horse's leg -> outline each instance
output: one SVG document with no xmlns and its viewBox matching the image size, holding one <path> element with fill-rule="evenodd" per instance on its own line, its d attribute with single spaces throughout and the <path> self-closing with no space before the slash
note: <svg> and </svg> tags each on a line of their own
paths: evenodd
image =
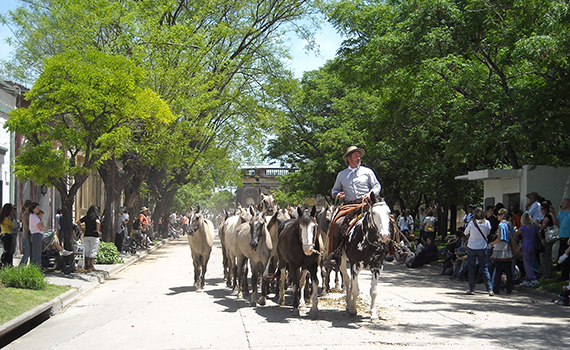
<svg viewBox="0 0 570 350">
<path fill-rule="evenodd" d="M 293 312 L 299 315 L 300 290 L 300 274 L 299 267 L 295 267 L 291 268 L 291 263 L 289 271 L 291 276 L 291 280 L 293 285 Z"/>
<path fill-rule="evenodd" d="M 244 257 L 237 257 L 236 269 L 237 275 L 237 299 L 243 299 L 243 286 L 244 288 L 243 277 L 244 273 L 243 272 L 244 268 L 243 267 L 244 263 L 248 263 Z"/>
<path fill-rule="evenodd" d="M 378 293 L 377 288 L 377 284 L 383 267 L 376 267 L 371 269 L 372 277 L 370 293 L 371 300 L 370 303 L 370 310 L 371 320 L 374 321 L 379 319 L 377 311 L 375 307 L 376 300 Z"/>
<path fill-rule="evenodd" d="M 350 283 L 350 292 L 351 296 L 349 303 L 347 299 L 347 311 L 350 316 L 356 316 L 357 312 L 356 306 L 359 293 L 358 276 L 362 267 L 360 263 L 356 264 L 351 264 L 351 275 L 349 285 Z"/>
<path fill-rule="evenodd" d="M 316 319 L 316 318 L 318 314 L 318 289 L 317 268 L 317 264 L 315 264 L 311 269 L 310 273 L 312 284 L 313 290 L 311 296 L 311 308 L 309 312 L 309 317 L 312 319 Z"/>
<path fill-rule="evenodd" d="M 207 265 L 210 257 L 208 252 L 208 255 L 204 256 L 203 259 L 202 277 L 201 280 L 201 288 L 204 289 L 205 287 L 205 277 L 207 269 Z"/>
<path fill-rule="evenodd" d="M 343 249 L 342 254 L 340 266 L 340 271 L 342 275 L 343 279 L 342 278 L 344 288 L 346 291 L 346 300 L 347 308 L 350 301 L 351 296 L 350 291 L 350 284 L 348 283 L 349 279 L 348 272 L 346 267 L 347 259 L 346 253 Z"/>
<path fill-rule="evenodd" d="M 254 266 L 252 261 L 250 259 L 251 275 L 252 293 L 250 301 L 250 305 L 254 308 L 257 304 L 258 292 L 258 276 L 256 266 Z"/>
<path fill-rule="evenodd" d="M 279 294 L 278 303 L 281 307 L 282 306 L 284 305 L 285 297 L 284 299 L 285 290 L 286 272 L 286 268 L 284 267 L 279 266 L 280 278 L 280 283 Z"/>
<path fill-rule="evenodd" d="M 194 274 L 194 285 L 198 290 L 199 288 L 199 280 L 200 270 L 199 257 L 197 254 L 193 253 L 192 256 L 193 260 Z"/>
<path fill-rule="evenodd" d="M 306 307 L 306 303 L 304 295 L 305 293 L 305 289 L 308 288 L 308 287 L 306 283 L 306 279 L 308 274 L 308 270 L 301 268 L 301 272 L 299 282 L 299 296 L 300 294 L 299 303 L 299 309 L 303 311 Z"/>
<path fill-rule="evenodd" d="M 344 288 L 344 278 L 343 276 L 343 280 L 341 283 L 341 279 L 339 277 L 339 272 L 337 271 L 335 271 L 335 289 L 337 289 L 342 291 Z"/>
</svg>

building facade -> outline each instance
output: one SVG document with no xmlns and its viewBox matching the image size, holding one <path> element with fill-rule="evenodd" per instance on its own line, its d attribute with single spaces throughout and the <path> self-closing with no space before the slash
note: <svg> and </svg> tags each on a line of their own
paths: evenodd
<svg viewBox="0 0 570 350">
<path fill-rule="evenodd" d="M 294 171 L 293 169 L 287 168 L 255 167 L 242 168 L 243 180 L 243 186 L 236 191 L 236 205 L 240 204 L 244 207 L 251 205 L 255 205 L 260 202 L 261 194 L 268 195 L 277 189 L 281 184 L 278 178 L 279 177 Z"/>
<path fill-rule="evenodd" d="M 525 165 L 520 169 L 490 169 L 470 172 L 466 175 L 455 177 L 460 180 L 484 181 L 484 206 L 494 205 L 500 202 L 508 208 L 510 204 L 518 204 L 523 212 L 528 202 L 526 195 L 531 192 L 536 192 L 544 198 L 550 200 L 557 209 L 562 199 L 570 197 L 570 168 L 566 167 L 535 166 Z"/>
</svg>

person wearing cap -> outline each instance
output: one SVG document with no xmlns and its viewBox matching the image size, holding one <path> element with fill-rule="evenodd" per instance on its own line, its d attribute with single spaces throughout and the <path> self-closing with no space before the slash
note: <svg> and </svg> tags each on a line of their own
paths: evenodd
<svg viewBox="0 0 570 350">
<path fill-rule="evenodd" d="M 373 192 L 378 198 L 380 194 L 381 186 L 374 173 L 371 169 L 361 165 L 361 159 L 365 153 L 364 149 L 354 146 L 350 146 L 345 153 L 343 157 L 348 167 L 338 174 L 332 192 L 333 199 L 343 200 L 348 203 L 358 203 L 370 199 L 370 193 Z"/>
<path fill-rule="evenodd" d="M 533 222 L 540 220 L 542 216 L 541 211 L 541 207 L 539 199 L 541 198 L 539 194 L 536 192 L 531 192 L 526 195 L 526 196 L 529 200 L 528 207 L 529 205 L 527 212 L 531 215 Z"/>
</svg>

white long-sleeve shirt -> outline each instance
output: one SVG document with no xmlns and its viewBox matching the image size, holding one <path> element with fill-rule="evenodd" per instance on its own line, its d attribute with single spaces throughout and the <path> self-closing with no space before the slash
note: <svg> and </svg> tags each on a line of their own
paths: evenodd
<svg viewBox="0 0 570 350">
<path fill-rule="evenodd" d="M 358 168 L 354 169 L 348 168 L 340 172 L 337 176 L 332 192 L 332 196 L 334 199 L 339 192 L 345 192 L 345 201 L 353 201 L 361 198 L 371 191 L 378 197 L 380 194 L 381 186 L 374 173 L 371 169 L 360 165 Z"/>
</svg>

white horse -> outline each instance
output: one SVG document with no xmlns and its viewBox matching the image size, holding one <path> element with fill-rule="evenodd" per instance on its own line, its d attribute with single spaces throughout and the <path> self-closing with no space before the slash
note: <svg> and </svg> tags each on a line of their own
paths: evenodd
<svg viewBox="0 0 570 350">
<path fill-rule="evenodd" d="M 190 246 L 194 268 L 194 285 L 199 290 L 205 288 L 205 276 L 210 255 L 212 250 L 214 234 L 214 225 L 210 220 L 205 219 L 198 205 L 197 209 L 191 211 L 188 227 L 188 241 Z"/>
</svg>

